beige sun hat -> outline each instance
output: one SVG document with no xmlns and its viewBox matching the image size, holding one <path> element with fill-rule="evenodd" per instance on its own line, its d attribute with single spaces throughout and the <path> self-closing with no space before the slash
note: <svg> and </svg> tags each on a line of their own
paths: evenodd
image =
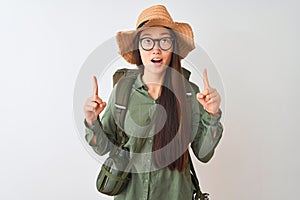
<svg viewBox="0 0 300 200">
<path fill-rule="evenodd" d="M 164 5 L 156 5 L 148 8 L 142 11 L 138 18 L 136 25 L 136 30 L 126 31 L 121 31 L 117 33 L 116 37 L 119 48 L 119 54 L 123 56 L 126 61 L 132 64 L 137 64 L 134 58 L 134 41 L 137 33 L 147 27 L 157 26 L 161 26 L 169 28 L 173 30 L 175 34 L 178 48 L 174 53 L 178 54 L 181 59 L 185 58 L 191 50 L 192 51 L 195 47 L 194 42 L 194 38 L 192 29 L 190 25 L 186 23 L 174 22 L 172 18 Z"/>
</svg>

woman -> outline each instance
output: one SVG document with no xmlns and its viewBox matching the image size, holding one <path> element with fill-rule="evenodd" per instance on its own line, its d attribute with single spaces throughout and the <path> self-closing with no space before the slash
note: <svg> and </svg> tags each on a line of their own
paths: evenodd
<svg viewBox="0 0 300 200">
<path fill-rule="evenodd" d="M 210 160 L 221 137 L 223 129 L 220 123 L 221 112 L 219 107 L 221 99 L 217 90 L 210 87 L 205 69 L 203 73 L 204 81 L 204 90 L 200 94 L 198 87 L 182 78 L 183 71 L 180 62 L 194 47 L 193 35 L 191 27 L 185 23 L 174 22 L 165 7 L 160 4 L 143 10 L 137 21 L 137 29 L 132 31 L 118 32 L 117 37 L 120 53 L 127 62 L 135 64 L 142 70 L 132 85 L 132 90 L 124 123 L 124 130 L 128 139 L 125 145 L 130 151 L 134 151 L 142 136 L 142 131 L 148 130 L 142 150 L 143 156 L 135 163 L 133 169 L 138 173 L 132 173 L 131 179 L 125 190 L 114 198 L 131 200 L 138 199 L 192 199 L 193 186 L 191 181 L 188 148 L 189 143 L 197 158 L 202 162 L 206 162 Z M 98 95 L 98 87 L 96 78 L 94 76 L 94 95 L 87 99 L 84 107 L 86 131 L 86 140 L 99 155 L 103 155 L 111 150 L 113 145 L 117 143 L 117 128 L 112 107 L 115 101 L 116 89 L 114 88 L 107 105 Z M 105 111 L 101 120 L 97 117 L 105 108 Z M 151 125 L 151 121 L 156 123 L 148 129 L 144 128 Z"/>
</svg>

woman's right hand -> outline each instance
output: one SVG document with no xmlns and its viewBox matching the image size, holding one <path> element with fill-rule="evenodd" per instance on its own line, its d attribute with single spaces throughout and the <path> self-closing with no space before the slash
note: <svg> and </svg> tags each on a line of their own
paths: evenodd
<svg viewBox="0 0 300 200">
<path fill-rule="evenodd" d="M 104 109 L 106 106 L 106 102 L 103 102 L 101 98 L 99 98 L 98 93 L 98 88 L 97 79 L 94 75 L 93 77 L 93 81 L 94 87 L 93 96 L 89 97 L 86 101 L 84 107 L 84 111 L 86 120 L 89 126 L 91 126 L 93 121 L 95 121 L 99 115 Z"/>
</svg>

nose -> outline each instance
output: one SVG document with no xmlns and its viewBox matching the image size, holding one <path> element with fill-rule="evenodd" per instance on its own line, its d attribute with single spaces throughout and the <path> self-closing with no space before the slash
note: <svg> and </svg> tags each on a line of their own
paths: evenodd
<svg viewBox="0 0 300 200">
<path fill-rule="evenodd" d="M 160 54 L 161 52 L 161 50 L 159 46 L 158 41 L 155 41 L 154 44 L 153 50 L 153 54 Z"/>
</svg>

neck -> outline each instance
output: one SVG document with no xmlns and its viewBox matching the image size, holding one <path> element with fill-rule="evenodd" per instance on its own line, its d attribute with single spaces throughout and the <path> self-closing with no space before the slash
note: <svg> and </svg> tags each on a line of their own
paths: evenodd
<svg viewBox="0 0 300 200">
<path fill-rule="evenodd" d="M 147 86 L 149 95 L 154 99 L 157 99 L 160 95 L 161 91 L 161 87 L 163 83 L 164 79 L 165 73 L 158 74 L 154 74 L 145 72 L 144 73 L 142 77 L 142 80 L 145 84 Z"/>
</svg>

